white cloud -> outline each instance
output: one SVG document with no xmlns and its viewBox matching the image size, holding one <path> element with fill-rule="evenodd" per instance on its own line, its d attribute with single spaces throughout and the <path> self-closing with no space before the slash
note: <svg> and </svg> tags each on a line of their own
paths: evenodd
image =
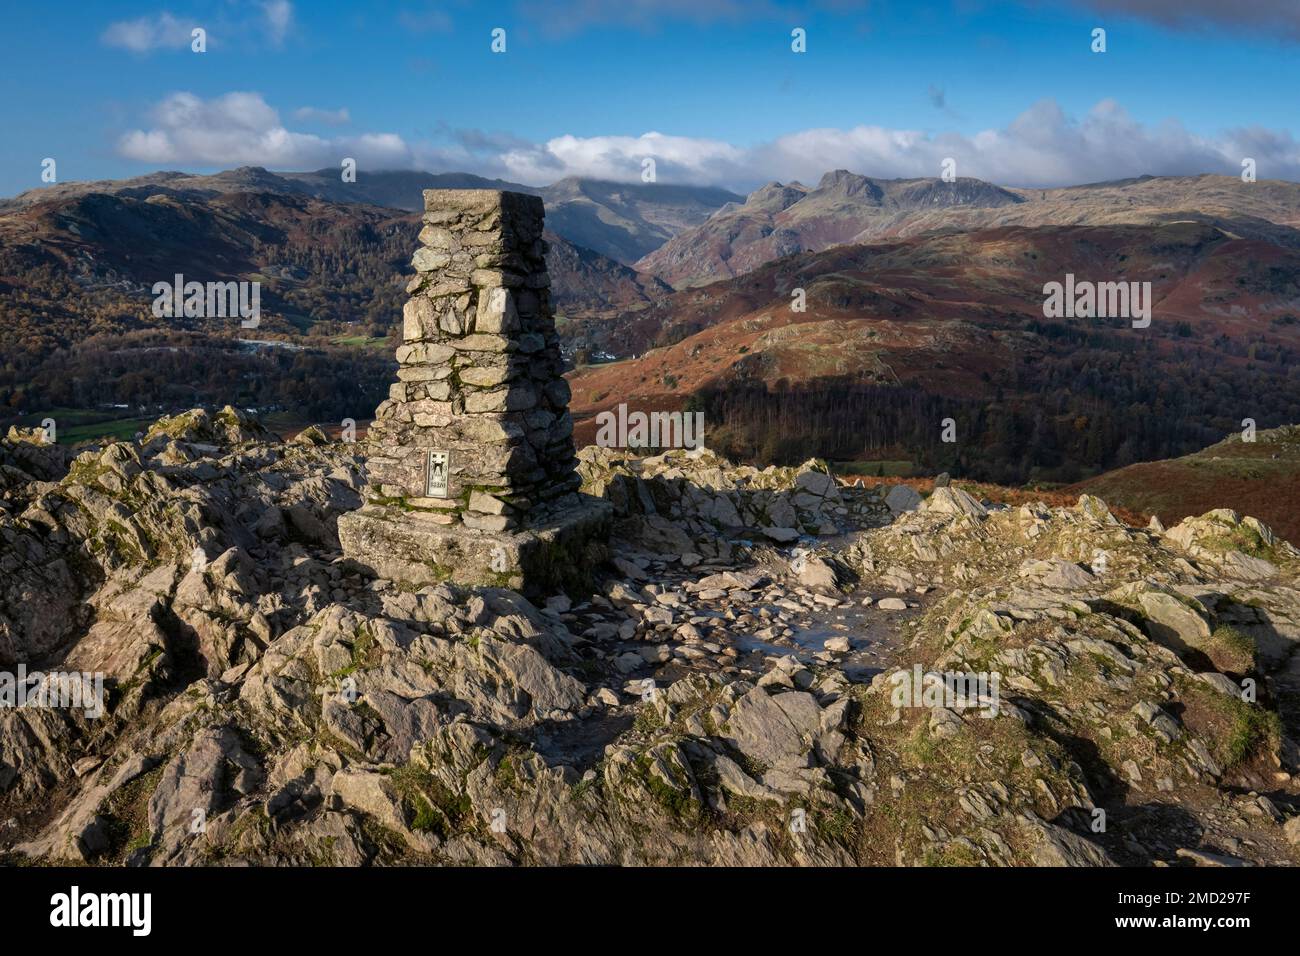
<svg viewBox="0 0 1300 956">
<path fill-rule="evenodd" d="M 147 53 L 158 49 L 189 50 L 192 39 L 191 31 L 196 27 L 203 27 L 209 33 L 208 42 L 210 48 L 231 37 L 259 37 L 270 47 L 280 47 L 294 26 L 294 8 L 290 0 L 235 0 L 203 21 L 192 18 L 179 18 L 166 11 L 129 20 L 111 23 L 101 35 L 101 42 L 108 46 L 121 48 L 137 53 Z"/>
<path fill-rule="evenodd" d="M 189 48 L 191 41 L 191 31 L 198 23 L 178 19 L 168 12 L 163 12 L 154 16 L 144 16 L 134 20 L 116 22 L 109 25 L 101 36 L 101 41 L 108 46 L 118 47 L 137 53 L 143 53 L 162 48 L 180 49 Z"/>
<path fill-rule="evenodd" d="M 656 175 L 660 181 L 691 182 L 713 182 L 724 181 L 744 171 L 745 151 L 722 141 L 665 135 L 657 132 L 649 132 L 636 137 L 622 136 L 579 137 L 564 135 L 530 148 L 513 147 L 498 155 L 497 160 L 508 176 L 531 184 L 571 176 L 624 180 L 640 180 L 643 159 L 654 158 L 656 166 Z"/>
<path fill-rule="evenodd" d="M 570 175 L 638 183 L 644 158 L 654 158 L 658 182 L 724 186 L 744 190 L 773 179 L 815 183 L 826 170 L 841 168 L 881 178 L 936 177 L 945 158 L 956 159 L 958 174 L 1014 186 L 1057 186 L 1153 174 L 1240 173 L 1242 158 L 1255 158 L 1260 178 L 1300 180 L 1300 142 L 1288 131 L 1244 127 L 1209 136 L 1189 131 L 1175 119 L 1152 125 L 1137 122 L 1114 100 L 1100 100 L 1083 118 L 1071 118 L 1052 100 L 1039 101 L 1004 126 L 969 134 L 872 127 L 802 129 L 756 145 L 741 146 L 714 139 L 648 132 L 638 136 L 558 136 L 537 144 L 506 134 L 467 130 L 442 131 L 449 144 L 412 143 L 395 133 L 366 133 L 345 137 L 328 137 L 287 129 L 276 110 L 256 92 L 234 92 L 208 101 L 189 93 L 174 93 L 153 110 L 151 127 L 126 132 L 119 141 L 120 154 L 147 163 L 209 167 L 253 164 L 282 169 L 321 168 L 351 155 L 370 168 L 472 172 L 540 186 Z M 348 118 L 346 110 L 332 112 L 305 107 L 294 114 L 299 121 Z"/>
<path fill-rule="evenodd" d="M 639 179 L 642 158 L 655 157 L 659 182 L 727 185 L 743 189 L 773 179 L 815 182 L 828 169 L 842 168 L 882 178 L 935 177 L 945 157 L 957 159 L 957 173 L 1006 185 L 1045 186 L 1073 184 L 1151 174 L 1239 173 L 1244 156 L 1257 159 L 1260 177 L 1300 179 L 1300 143 L 1288 132 L 1257 129 L 1231 130 L 1212 137 L 1190 132 L 1175 119 L 1151 126 L 1136 121 L 1114 100 L 1101 100 L 1081 120 L 1068 117 L 1052 99 L 1036 103 L 1003 128 L 986 129 L 970 136 L 952 132 L 937 133 L 863 125 L 847 129 L 819 128 L 793 132 L 746 149 L 715 140 L 648 133 L 639 137 L 558 137 L 529 149 L 513 149 L 485 158 L 505 177 L 534 184 L 574 175 L 632 181 Z"/>
<path fill-rule="evenodd" d="M 263 20 L 268 37 L 273 45 L 280 45 L 291 27 L 293 18 L 293 4 L 287 0 L 268 0 L 262 3 Z"/>
<path fill-rule="evenodd" d="M 305 122 L 315 122 L 334 126 L 345 125 L 351 121 L 349 110 L 345 108 L 330 110 L 311 107 L 302 107 L 294 111 L 294 118 Z"/>
<path fill-rule="evenodd" d="M 369 133 L 354 137 L 325 138 L 317 135 L 291 131 L 282 124 L 278 112 L 256 92 L 232 92 L 208 101 L 185 91 L 170 95 L 152 111 L 153 128 L 128 131 L 118 141 L 118 151 L 125 157 L 153 164 L 192 164 L 199 167 L 258 165 L 281 169 L 302 169 L 336 165 L 348 156 L 371 168 L 411 168 L 415 157 L 399 135 L 388 133 Z"/>
</svg>

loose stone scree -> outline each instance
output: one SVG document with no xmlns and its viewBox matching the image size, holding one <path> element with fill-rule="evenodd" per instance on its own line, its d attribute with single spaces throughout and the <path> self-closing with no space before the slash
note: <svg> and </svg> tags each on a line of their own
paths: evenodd
<svg viewBox="0 0 1300 956">
<path fill-rule="evenodd" d="M 426 190 L 424 224 L 412 262 L 417 274 L 408 286 L 396 384 L 378 409 L 365 441 L 371 491 L 363 508 L 338 521 L 345 554 L 377 575 L 416 586 L 443 580 L 514 587 L 531 594 L 585 586 L 590 568 L 602 559 L 611 513 L 607 502 L 579 493 L 567 385 L 550 303 L 543 234 L 544 210 L 540 197 L 494 190 Z"/>
</svg>

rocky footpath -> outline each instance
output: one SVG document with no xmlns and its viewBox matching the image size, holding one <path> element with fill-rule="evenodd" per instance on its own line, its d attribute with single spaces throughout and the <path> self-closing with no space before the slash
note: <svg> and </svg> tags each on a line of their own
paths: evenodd
<svg viewBox="0 0 1300 956">
<path fill-rule="evenodd" d="M 360 506 L 366 462 L 313 429 L 286 444 L 229 408 L 163 419 L 141 439 L 67 453 L 15 432 L 0 447 L 0 667 L 102 673 L 108 698 L 99 718 L 72 708 L 0 707 L 0 850 L 6 863 L 255 864 L 1231 865 L 1300 863 L 1300 553 L 1254 519 L 1219 510 L 1167 529 L 1126 527 L 1095 497 L 1068 508 L 994 506 L 951 486 L 922 497 L 908 488 L 844 488 L 815 461 L 791 469 L 737 467 L 703 450 L 645 458 L 590 447 L 579 455 L 585 491 L 609 499 L 616 512 L 610 559 L 591 594 L 556 594 L 534 605 L 512 590 L 433 584 L 414 591 L 365 576 L 339 553 L 337 517 Z M 975 698 L 899 698 L 899 689 L 941 674 L 995 677 Z"/>
</svg>

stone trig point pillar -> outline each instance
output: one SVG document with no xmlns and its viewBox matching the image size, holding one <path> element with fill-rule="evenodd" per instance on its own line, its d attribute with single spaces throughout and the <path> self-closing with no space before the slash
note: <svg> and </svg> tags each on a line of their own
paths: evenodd
<svg viewBox="0 0 1300 956">
<path fill-rule="evenodd" d="M 408 287 L 397 378 L 367 434 L 370 498 L 360 511 L 341 517 L 338 531 L 346 554 L 378 575 L 415 586 L 450 579 L 460 583 L 497 584 L 542 594 L 581 583 L 582 574 L 598 560 L 611 515 L 607 503 L 579 493 L 567 386 L 550 304 L 543 232 L 544 209 L 540 197 L 493 190 L 425 190 L 425 224 L 412 262 L 417 274 Z"/>
</svg>

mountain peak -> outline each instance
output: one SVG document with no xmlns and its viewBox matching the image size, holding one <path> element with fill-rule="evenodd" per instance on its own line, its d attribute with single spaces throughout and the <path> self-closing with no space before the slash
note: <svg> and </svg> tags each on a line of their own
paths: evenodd
<svg viewBox="0 0 1300 956">
<path fill-rule="evenodd" d="M 743 205 L 733 204 L 737 208 L 757 208 L 781 211 L 801 200 L 807 195 L 807 189 L 774 181 L 760 187 L 750 194 Z"/>
<path fill-rule="evenodd" d="M 843 169 L 838 169 L 826 172 L 821 178 L 816 188 L 820 190 L 841 189 L 858 189 L 865 188 L 871 181 L 868 177 Z"/>
</svg>

